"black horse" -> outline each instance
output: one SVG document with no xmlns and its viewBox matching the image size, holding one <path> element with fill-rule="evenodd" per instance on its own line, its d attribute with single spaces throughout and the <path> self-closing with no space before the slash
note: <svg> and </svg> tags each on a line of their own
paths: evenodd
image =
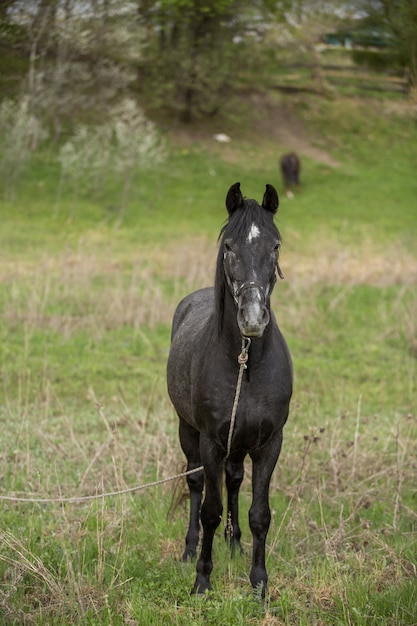
<svg viewBox="0 0 417 626">
<path fill-rule="evenodd" d="M 270 479 L 281 450 L 283 428 L 288 416 L 292 387 L 292 368 L 290 354 L 270 307 L 270 297 L 278 274 L 282 277 L 278 262 L 281 237 L 272 219 L 278 208 L 278 196 L 274 186 L 267 184 L 261 207 L 255 200 L 243 199 L 239 183 L 235 183 L 228 191 L 226 201 L 229 218 L 221 233 L 214 288 L 201 289 L 187 296 L 179 305 L 174 315 L 171 346 L 167 369 L 168 391 L 179 417 L 179 433 L 181 446 L 187 458 L 189 471 L 204 465 L 204 470 L 186 476 L 190 492 L 190 518 L 183 561 L 196 556 L 201 519 L 203 536 L 193 593 L 201 594 L 211 589 L 212 553 L 213 538 L 222 516 L 221 484 L 224 461 L 228 499 L 229 536 L 232 550 L 241 549 L 241 532 L 238 520 L 238 495 L 244 472 L 244 459 L 248 453 L 253 463 L 253 496 L 249 519 L 253 540 L 253 552 L 250 579 L 253 587 L 258 588 L 264 598 L 267 581 L 265 562 L 265 542 L 270 523 L 269 491 Z M 242 339 L 251 341 L 246 372 L 243 376 L 229 452 L 227 447 L 239 369 L 237 359 L 242 347 Z M 203 486 L 206 496 L 201 507 Z"/>
<path fill-rule="evenodd" d="M 281 157 L 280 163 L 283 180 L 286 194 L 289 198 L 293 196 L 293 189 L 300 187 L 300 161 L 297 155 L 293 152 L 285 154 Z"/>
</svg>

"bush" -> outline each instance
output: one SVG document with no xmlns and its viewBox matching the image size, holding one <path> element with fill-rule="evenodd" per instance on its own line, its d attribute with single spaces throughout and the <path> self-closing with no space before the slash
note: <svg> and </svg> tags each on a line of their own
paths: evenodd
<svg viewBox="0 0 417 626">
<path fill-rule="evenodd" d="M 30 111 L 29 98 L 25 96 L 18 100 L 6 99 L 0 105 L 0 149 L 1 153 L 0 164 L 0 179 L 4 185 L 6 198 L 13 196 L 16 183 L 30 160 L 33 148 L 46 138 L 47 134 L 39 121 Z"/>
<path fill-rule="evenodd" d="M 72 139 L 61 148 L 58 158 L 61 165 L 61 185 L 67 182 L 72 187 L 73 199 L 73 210 L 78 190 L 93 191 L 103 188 L 108 180 L 115 177 L 122 182 L 122 195 L 120 203 L 118 221 L 120 222 L 124 213 L 134 170 L 147 168 L 162 161 L 164 157 L 164 146 L 153 123 L 146 118 L 133 99 L 125 99 L 111 110 L 107 123 L 90 127 L 79 125 Z"/>
<path fill-rule="evenodd" d="M 382 52 L 362 49 L 352 49 L 351 54 L 353 60 L 355 64 L 368 67 L 378 71 L 397 70 L 401 70 L 401 65 L 399 55 L 391 50 Z"/>
</svg>

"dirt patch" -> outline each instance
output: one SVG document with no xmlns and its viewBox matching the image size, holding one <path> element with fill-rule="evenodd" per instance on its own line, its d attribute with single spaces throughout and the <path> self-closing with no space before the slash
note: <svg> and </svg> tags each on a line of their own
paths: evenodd
<svg viewBox="0 0 417 626">
<path fill-rule="evenodd" d="M 276 157 L 287 151 L 294 151 L 301 157 L 306 157 L 330 167 L 339 167 L 339 162 L 323 148 L 317 145 L 319 140 L 309 135 L 302 120 L 291 109 L 292 100 L 277 101 L 271 94 L 256 92 L 241 94 L 242 116 L 241 124 L 224 121 L 196 123 L 188 126 L 184 125 L 175 126 L 171 131 L 177 145 L 187 148 L 194 144 L 201 144 L 211 150 L 219 150 L 223 159 L 230 163 L 238 163 L 243 159 L 242 155 L 247 155 L 251 145 L 256 142 L 258 153 L 260 146 L 266 158 Z M 230 142 L 218 143 L 214 137 L 218 133 L 223 133 L 230 138 Z"/>
<path fill-rule="evenodd" d="M 275 103 L 269 94 L 254 93 L 249 96 L 249 102 L 254 109 L 261 112 L 254 120 L 255 126 L 258 133 L 273 140 L 276 145 L 278 151 L 290 150 L 319 162 L 332 167 L 336 167 L 340 164 L 325 150 L 313 145 L 314 139 L 309 136 L 301 119 L 293 114 L 291 110 L 291 103 L 287 100 L 282 103 Z"/>
</svg>

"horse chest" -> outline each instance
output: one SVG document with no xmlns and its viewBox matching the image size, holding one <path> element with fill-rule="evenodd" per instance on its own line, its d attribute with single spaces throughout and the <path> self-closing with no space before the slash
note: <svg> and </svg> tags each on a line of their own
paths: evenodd
<svg viewBox="0 0 417 626">
<path fill-rule="evenodd" d="M 264 378 L 262 386 L 256 376 L 248 380 L 244 374 L 238 400 L 236 414 L 233 439 L 236 446 L 242 449 L 249 450 L 263 445 L 283 423 L 283 416 L 280 409 L 282 405 L 279 391 L 271 378 L 267 385 Z M 238 374 L 238 367 L 233 377 L 219 372 L 215 375 L 206 374 L 201 381 L 201 387 L 196 389 L 194 401 L 194 412 L 195 420 L 200 430 L 205 430 L 211 438 L 216 440 L 223 445 L 227 441 L 235 398 Z"/>
</svg>

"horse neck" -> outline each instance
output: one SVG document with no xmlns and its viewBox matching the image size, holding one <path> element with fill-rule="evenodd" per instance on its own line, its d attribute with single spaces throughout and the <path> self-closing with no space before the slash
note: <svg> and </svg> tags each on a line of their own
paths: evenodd
<svg viewBox="0 0 417 626">
<path fill-rule="evenodd" d="M 240 345 L 241 341 L 241 334 L 237 322 L 237 308 L 232 296 L 226 286 L 226 289 L 223 308 L 223 316 L 221 328 L 221 332 L 223 343 L 230 344 L 233 346 Z"/>
</svg>

